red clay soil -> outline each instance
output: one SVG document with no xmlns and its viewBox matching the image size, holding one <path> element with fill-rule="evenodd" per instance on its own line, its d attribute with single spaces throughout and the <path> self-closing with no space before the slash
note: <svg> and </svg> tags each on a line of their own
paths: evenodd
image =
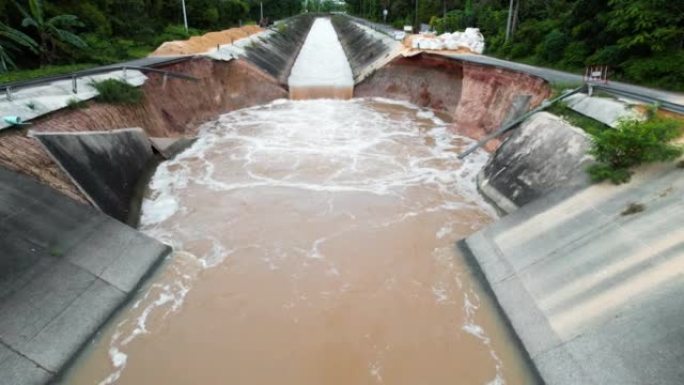
<svg viewBox="0 0 684 385">
<path fill-rule="evenodd" d="M 460 134 L 478 139 L 498 128 L 505 119 L 516 96 L 523 95 L 531 95 L 530 108 L 537 106 L 552 93 L 547 83 L 543 79 L 526 74 L 490 66 L 485 66 L 429 54 L 422 54 L 411 57 L 400 57 L 379 70 L 355 88 L 355 97 L 384 97 L 409 101 L 419 106 L 429 108 L 449 114 L 453 119 L 452 129 Z M 491 151 L 498 147 L 499 141 L 492 141 L 486 148 Z"/>
<path fill-rule="evenodd" d="M 198 59 L 166 66 L 167 70 L 188 74 L 201 79 L 196 82 L 169 78 L 164 88 L 161 75 L 148 74 L 149 79 L 143 87 L 144 101 L 137 106 L 123 106 L 91 102 L 83 109 L 58 111 L 33 122 L 31 129 L 35 131 L 98 131 L 132 127 L 142 127 L 150 137 L 178 137 L 195 135 L 199 125 L 229 111 L 266 103 L 279 98 L 287 98 L 288 93 L 277 81 L 250 64 L 241 60 L 226 62 Z M 35 139 L 27 138 L 27 129 L 3 131 L 0 135 L 0 165 L 33 177 L 76 200 L 87 203 L 85 198 L 52 160 Z"/>
<path fill-rule="evenodd" d="M 453 117 L 460 102 L 463 73 L 462 62 L 447 60 L 441 57 L 428 55 L 418 55 L 411 57 L 399 57 L 377 71 L 372 76 L 355 86 L 354 97 L 381 97 L 409 101 L 417 105 L 448 113 Z"/>
</svg>

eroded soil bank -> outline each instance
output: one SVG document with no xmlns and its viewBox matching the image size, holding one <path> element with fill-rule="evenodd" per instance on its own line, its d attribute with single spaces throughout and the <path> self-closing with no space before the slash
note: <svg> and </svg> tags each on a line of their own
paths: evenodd
<svg viewBox="0 0 684 385">
<path fill-rule="evenodd" d="M 486 296 L 482 295 L 454 247 L 454 242 L 493 220 L 493 212 L 476 194 L 473 178 L 488 156 L 480 151 L 462 164 L 456 154 L 472 140 L 449 132 L 448 125 L 429 112 L 397 101 L 356 99 L 351 101 L 278 101 L 268 105 L 232 112 L 202 127 L 200 138 L 193 147 L 158 169 L 143 207 L 143 231 L 175 246 L 176 254 L 138 299 L 115 320 L 65 381 L 70 384 L 116 383 L 121 384 L 372 384 L 528 384 L 534 382 Z"/>
</svg>

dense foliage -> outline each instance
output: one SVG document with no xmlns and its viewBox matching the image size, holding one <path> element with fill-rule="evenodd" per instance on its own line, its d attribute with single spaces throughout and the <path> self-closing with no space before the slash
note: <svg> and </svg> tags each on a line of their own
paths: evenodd
<svg viewBox="0 0 684 385">
<path fill-rule="evenodd" d="M 628 182 L 631 176 L 631 168 L 644 163 L 673 160 L 682 155 L 682 146 L 671 143 L 681 135 L 681 122 L 654 116 L 643 122 L 636 120 L 622 120 L 616 129 L 608 129 L 595 133 L 592 137 L 592 148 L 590 152 L 595 158 L 597 162 L 588 169 L 592 180 L 597 181 L 609 180 L 616 184 Z"/>
<path fill-rule="evenodd" d="M 180 0 L 0 0 L 0 73 L 13 68 L 30 69 L 49 64 L 66 64 L 83 63 L 102 64 L 144 56 L 161 43 L 165 41 L 184 38 L 210 30 L 219 30 L 237 26 L 241 23 L 258 22 L 260 17 L 260 3 L 263 3 L 264 17 L 274 21 L 302 12 L 302 0 L 185 0 L 190 31 L 186 32 L 183 26 L 183 14 Z"/>
<path fill-rule="evenodd" d="M 684 1 L 663 0 L 515 0 L 513 24 L 514 31 L 510 39 L 506 42 L 506 31 L 510 4 L 510 0 L 418 0 L 417 22 L 429 24 L 440 32 L 458 30 L 468 27 L 479 27 L 487 40 L 487 53 L 506 58 L 580 72 L 585 65 L 610 65 L 615 78 L 684 92 Z M 388 9 L 388 22 L 397 27 L 412 25 L 416 19 L 415 0 L 348 0 L 349 12 L 381 22 L 383 7 Z"/>
</svg>

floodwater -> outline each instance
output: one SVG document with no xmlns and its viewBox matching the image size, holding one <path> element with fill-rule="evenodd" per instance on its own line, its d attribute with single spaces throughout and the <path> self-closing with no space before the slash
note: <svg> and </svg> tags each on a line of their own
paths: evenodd
<svg viewBox="0 0 684 385">
<path fill-rule="evenodd" d="M 351 99 L 353 95 L 354 80 L 351 68 L 335 30 L 329 18 L 316 18 L 304 42 L 290 73 L 288 80 L 290 99 L 296 100 L 325 98 L 338 99 Z"/>
<path fill-rule="evenodd" d="M 449 132 L 446 123 L 432 113 L 404 103 L 380 99 L 277 101 L 268 105 L 232 112 L 202 127 L 199 142 L 178 157 L 159 166 L 143 206 L 142 231 L 174 246 L 175 253 L 130 308 L 121 312 L 65 379 L 68 384 L 241 384 L 245 385 L 458 384 L 528 384 L 532 380 L 510 337 L 453 246 L 456 241 L 492 221 L 495 215 L 476 193 L 473 179 L 488 156 L 479 151 L 462 163 L 456 154 L 472 141 Z"/>
</svg>

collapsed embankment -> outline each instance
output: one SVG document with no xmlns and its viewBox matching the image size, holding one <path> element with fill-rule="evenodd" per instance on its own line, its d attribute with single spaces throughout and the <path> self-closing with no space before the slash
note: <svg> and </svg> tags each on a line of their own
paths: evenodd
<svg viewBox="0 0 684 385">
<path fill-rule="evenodd" d="M 67 132 L 80 131 L 99 131 L 141 126 L 149 137 L 178 137 L 194 135 L 199 124 L 227 111 L 266 103 L 279 98 L 287 98 L 287 92 L 278 80 L 253 64 L 241 59 L 226 62 L 200 58 L 169 65 L 163 69 L 198 77 L 198 82 L 169 78 L 165 83 L 162 75 L 151 73 L 143 88 L 144 98 L 139 105 L 129 106 L 89 102 L 85 108 L 59 111 L 34 121 L 31 127 L 33 131 Z M 383 97 L 410 101 L 415 104 L 449 114 L 453 119 L 453 129 L 476 139 L 495 129 L 514 112 L 516 98 L 525 98 L 529 107 L 537 106 L 550 92 L 544 80 L 525 74 L 463 62 L 436 55 L 419 55 L 413 57 L 396 59 L 357 86 L 355 90 L 355 97 Z M 25 128 L 0 133 L 0 165 L 30 176 L 78 201 L 87 202 L 84 196 L 38 143 L 35 139 L 27 137 Z"/>
<path fill-rule="evenodd" d="M 453 130 L 470 137 L 478 139 L 495 130 L 504 122 L 520 113 L 537 106 L 550 95 L 550 88 L 544 79 L 519 72 L 452 59 L 441 55 L 419 54 L 415 56 L 397 58 L 382 68 L 356 87 L 355 97 L 383 97 L 409 101 L 417 105 L 446 113 L 453 118 Z M 492 150 L 499 144 L 493 140 L 488 148 Z"/>
<path fill-rule="evenodd" d="M 144 95 L 142 102 L 137 105 L 118 105 L 90 102 L 83 108 L 62 110 L 34 121 L 30 129 L 36 132 L 48 131 L 55 132 L 99 131 L 141 126 L 149 137 L 179 137 L 195 135 L 200 123 L 211 119 L 224 112 L 269 102 L 276 99 L 287 97 L 287 92 L 275 80 L 247 62 L 240 60 L 225 62 L 198 58 L 168 66 L 163 69 L 198 77 L 198 82 L 169 78 L 164 86 L 163 75 L 150 73 L 148 80 L 142 88 Z M 3 131 L 0 135 L 0 166 L 28 175 L 76 200 L 83 202 L 87 200 L 35 139 L 28 137 L 26 129 Z"/>
</svg>

